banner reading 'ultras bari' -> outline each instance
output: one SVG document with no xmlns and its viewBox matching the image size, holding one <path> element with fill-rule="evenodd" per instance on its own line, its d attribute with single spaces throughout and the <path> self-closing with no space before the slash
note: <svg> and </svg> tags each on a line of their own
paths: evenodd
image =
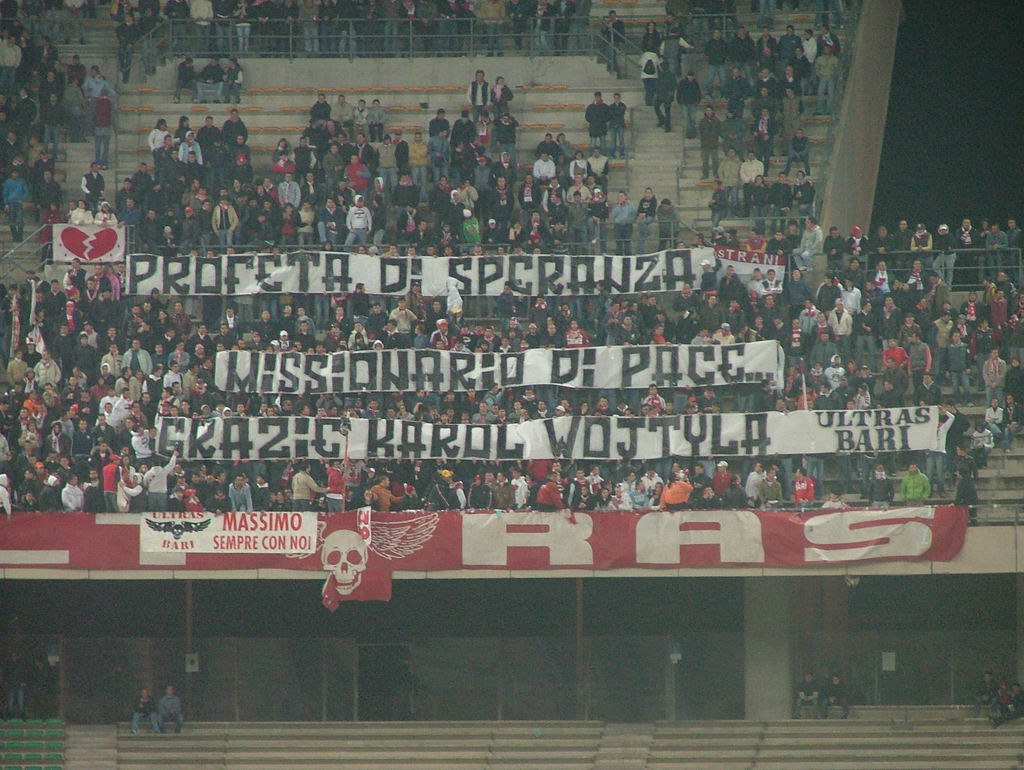
<svg viewBox="0 0 1024 770">
<path fill-rule="evenodd" d="M 502 388 L 544 385 L 607 389 L 659 387 L 701 387 L 768 381 L 781 382 L 784 357 L 779 343 L 772 341 L 719 346 L 705 345 L 651 345 L 528 350 L 521 353 L 462 353 L 449 351 L 408 349 L 324 354 L 221 351 L 216 355 L 215 383 L 223 391 L 298 394 L 302 395 L 345 392 L 400 392 L 425 389 L 435 392 L 486 390 L 496 385 Z"/>
<path fill-rule="evenodd" d="M 249 254 L 212 256 L 184 256 L 130 255 L 127 261 L 128 294 L 145 295 L 154 292 L 180 296 L 203 295 L 243 295 L 273 293 L 333 293 L 353 291 L 361 283 L 369 295 L 405 295 L 417 281 L 426 296 L 447 296 L 453 288 L 464 296 L 497 296 L 509 282 L 518 295 L 572 296 L 594 293 L 597 282 L 602 282 L 612 294 L 676 291 L 692 280 L 702 260 L 715 260 L 712 248 L 687 250 L 670 250 L 637 256 L 583 255 L 508 255 L 465 257 L 383 257 L 333 252 L 297 252 L 285 254 Z"/>
<path fill-rule="evenodd" d="M 828 454 L 843 452 L 941 450 L 943 443 L 937 406 L 893 409 L 675 415 L 662 417 L 556 417 L 506 425 L 437 424 L 403 420 L 294 417 L 233 417 L 205 420 L 171 417 L 158 419 L 158 452 L 168 454 L 177 449 L 184 458 L 212 460 L 281 460 L 291 458 L 338 459 L 347 451 L 351 459 L 379 458 L 501 460 L 560 458 L 607 460 L 656 459 L 672 456 L 691 457 L 762 456 L 776 454 Z"/>
</svg>

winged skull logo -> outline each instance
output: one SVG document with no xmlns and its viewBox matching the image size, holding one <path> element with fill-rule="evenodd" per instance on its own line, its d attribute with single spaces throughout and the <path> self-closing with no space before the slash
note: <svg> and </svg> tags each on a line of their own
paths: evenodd
<svg viewBox="0 0 1024 770">
<path fill-rule="evenodd" d="M 213 519 L 207 519 L 199 522 L 174 520 L 162 521 L 154 521 L 147 518 L 146 523 L 153 531 L 169 533 L 173 536 L 174 540 L 180 540 L 184 534 L 189 533 L 200 532 L 208 528 Z"/>
<path fill-rule="evenodd" d="M 338 595 L 347 596 L 354 592 L 361 584 L 370 552 L 384 559 L 393 560 L 404 558 L 418 551 L 434 534 L 439 518 L 437 512 L 429 512 L 411 519 L 396 521 L 374 520 L 372 541 L 368 544 L 357 531 L 350 529 L 335 530 L 323 538 L 321 549 L 322 566 L 329 574 L 324 586 L 325 595 L 329 590 L 333 579 L 333 589 Z"/>
</svg>

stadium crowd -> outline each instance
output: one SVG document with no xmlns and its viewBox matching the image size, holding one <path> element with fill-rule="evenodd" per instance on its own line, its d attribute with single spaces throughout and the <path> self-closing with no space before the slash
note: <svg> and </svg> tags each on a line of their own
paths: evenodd
<svg viewBox="0 0 1024 770">
<path fill-rule="evenodd" d="M 277 295 L 256 305 L 253 298 L 125 296 L 122 269 L 96 265 L 90 273 L 73 263 L 60 280 L 40 281 L 35 275 L 8 289 L 9 307 L 3 318 L 5 331 L 22 330 L 6 372 L 6 394 L 0 405 L 5 477 L 0 502 L 16 510 L 162 509 L 168 505 L 205 509 L 372 505 L 386 511 L 406 507 L 537 507 L 615 510 L 660 506 L 812 505 L 817 498 L 842 506 L 841 495 L 856 495 L 876 505 L 943 497 L 956 479 L 956 494 L 971 500 L 974 479 L 997 442 L 1008 451 L 1019 427 L 1024 381 L 1021 359 L 1024 335 L 1016 288 L 1002 273 L 954 309 L 942 280 L 915 262 L 907 274 L 891 273 L 891 286 L 858 273 L 858 259 L 850 257 L 841 275 L 828 274 L 814 289 L 794 270 L 783 285 L 741 280 L 728 269 L 719 278 L 709 261 L 694 282 L 675 294 L 613 295 L 599 284 L 590 296 L 570 298 L 522 297 L 507 289 L 486 303 L 487 317 L 468 320 L 443 297 L 424 297 L 417 287 L 405 297 L 369 296 L 361 285 L 349 294 Z M 563 415 L 653 415 L 729 411 L 890 407 L 941 403 L 954 426 L 947 435 L 948 452 L 906 458 L 909 470 L 894 482 L 897 458 L 887 454 L 838 455 L 830 482 L 821 456 L 752 458 L 748 461 L 678 458 L 608 465 L 533 459 L 525 464 L 399 460 L 343 463 L 186 463 L 155 455 L 155 420 L 162 414 L 214 419 L 229 415 L 307 414 L 489 424 Z M 719 389 L 563 390 L 553 386 L 461 393 L 354 393 L 302 398 L 217 392 L 213 382 L 213 357 L 218 350 L 319 351 L 419 348 L 507 352 L 531 348 L 674 343 L 715 344 L 776 339 L 787 352 L 784 382 L 730 385 Z M 987 411 L 972 423 L 955 406 L 983 389 Z M 878 290 L 866 297 L 855 287 L 865 282 Z"/>
<path fill-rule="evenodd" d="M 648 190 L 637 202 L 607 187 L 609 160 L 624 154 L 622 99 L 597 93 L 585 112 L 591 144 L 575 148 L 563 134 L 545 136 L 529 158 L 521 159 L 512 89 L 501 78 L 475 72 L 458 119 L 439 109 L 423 133 L 388 132 L 383 104 L 321 95 L 310 108 L 308 125 L 294 147 L 283 137 L 270 158 L 254 162 L 244 121 L 236 109 L 224 124 L 157 121 L 148 138 L 153 157 L 110 191 L 103 177 L 113 122 L 113 87 L 95 67 L 63 63 L 49 39 L 36 46 L 31 30 L 14 21 L 0 47 L 15 47 L 26 66 L 0 67 L 4 199 L 15 240 L 23 236 L 23 203 L 32 201 L 44 224 L 123 223 L 132 226 L 137 250 L 192 255 L 220 249 L 349 248 L 358 252 L 425 255 L 560 251 L 603 253 L 707 244 L 783 254 L 789 269 L 782 280 L 769 269 L 746 280 L 707 261 L 690 286 L 675 294 L 619 296 L 598 284 L 584 297 L 521 297 L 509 287 L 497 298 L 463 308 L 415 290 L 405 297 L 370 296 L 360 287 L 347 294 L 224 299 L 125 296 L 123 266 L 84 269 L 77 263 L 49 284 L 34 274 L 7 289 L 0 325 L 9 345 L 0 411 L 0 508 L 12 510 L 278 509 L 371 504 L 379 509 L 524 507 L 620 510 L 651 507 L 843 504 L 843 494 L 878 504 L 943 497 L 955 485 L 957 500 L 975 501 L 974 480 L 995 447 L 1012 448 L 1024 395 L 1024 302 L 1001 259 L 1021 242 L 1017 223 L 928 227 L 879 224 L 870 236 L 854 226 L 848 238 L 815 222 L 799 118 L 811 81 L 802 64 L 798 87 L 790 57 L 839 52 L 829 28 L 777 40 L 765 31 L 748 60 L 747 30 L 709 32 L 706 95 L 690 75 L 676 84 L 684 53 L 667 51 L 656 27 L 642 43 L 657 72 L 650 101 L 681 103 L 689 121 L 716 86 L 729 105 L 721 125 L 710 105 L 697 126 L 705 164 L 719 176 L 712 210 L 749 213 L 756 218 L 749 238 L 719 227 L 684 243 L 672 202 Z M 319 414 L 479 423 L 512 422 L 558 415 L 638 415 L 890 406 L 942 403 L 949 420 L 948 452 L 911 457 L 838 455 L 828 476 L 822 457 L 663 460 L 606 465 L 534 459 L 524 464 L 464 462 L 203 463 L 156 455 L 154 423 L 161 414 L 217 419 L 227 414 Z M 658 343 L 722 344 L 776 339 L 787 352 L 784 382 L 703 390 L 585 391 L 542 387 L 489 392 L 340 394 L 309 399 L 218 393 L 213 382 L 213 356 L 221 349 L 333 351 L 407 347 L 481 351 Z M 234 60 L 214 58 L 199 66 L 188 56 L 178 66 L 177 87 L 200 101 L 238 101 L 243 93 L 241 69 Z M 53 173 L 65 129 L 73 142 L 91 125 L 97 160 L 81 180 L 82 197 L 68 211 Z M 790 185 L 787 167 L 770 187 L 764 182 L 776 133 L 779 124 L 800 184 Z M 985 417 L 971 423 L 957 408 L 984 390 Z M 950 295 L 957 258 L 957 284 L 979 286 L 956 308 Z M 830 98 L 829 73 L 815 66 L 818 98 Z M 829 268 L 813 286 L 804 271 L 823 260 Z M 57 111 L 35 111 L 34 88 Z M 128 6 L 117 4 L 123 25 L 136 23 Z"/>
</svg>

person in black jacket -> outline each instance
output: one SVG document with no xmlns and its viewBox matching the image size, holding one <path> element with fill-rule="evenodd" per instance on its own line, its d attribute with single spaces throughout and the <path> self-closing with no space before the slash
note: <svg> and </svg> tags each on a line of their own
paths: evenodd
<svg viewBox="0 0 1024 770">
<path fill-rule="evenodd" d="M 621 94 L 617 92 L 613 94 L 613 100 L 609 107 L 609 138 L 610 148 L 609 157 L 613 159 L 619 157 L 625 158 L 626 154 L 624 135 L 625 122 L 627 107 L 621 99 Z"/>
<path fill-rule="evenodd" d="M 491 486 L 479 475 L 477 475 L 469 491 L 467 506 L 473 509 L 485 510 L 493 508 L 492 503 L 493 499 Z"/>
<path fill-rule="evenodd" d="M 850 711 L 847 689 L 839 673 L 833 672 L 822 689 L 819 709 L 821 718 L 827 720 L 831 706 L 841 708 L 842 719 L 847 719 Z"/>
<path fill-rule="evenodd" d="M 603 100 L 601 91 L 597 91 L 591 104 L 587 106 L 585 113 L 585 119 L 589 126 L 589 132 L 591 143 L 591 150 L 595 147 L 602 148 L 608 129 L 611 112 L 609 106 Z"/>
<path fill-rule="evenodd" d="M 664 128 L 664 132 L 671 132 L 671 109 L 677 86 L 676 77 L 668 67 L 662 66 L 656 80 L 654 96 L 654 107 L 657 118 L 658 125 Z"/>
<path fill-rule="evenodd" d="M 865 496 L 868 500 L 871 508 L 887 508 L 892 502 L 894 498 L 894 487 L 892 481 L 888 477 L 884 465 L 877 463 L 873 474 L 869 481 Z"/>
<path fill-rule="evenodd" d="M 143 688 L 133 707 L 133 711 L 131 723 L 131 730 L 132 734 L 137 734 L 141 720 L 148 720 L 152 728 L 153 732 L 157 733 L 161 732 L 159 718 L 155 702 L 150 695 L 148 688 Z"/>
<path fill-rule="evenodd" d="M 687 121 L 687 136 L 691 138 L 695 137 L 697 125 L 695 116 L 702 98 L 702 91 L 694 73 L 691 69 L 677 84 L 676 99 L 677 103 L 683 107 Z"/>
<path fill-rule="evenodd" d="M 958 470 L 955 472 L 956 490 L 954 505 L 968 507 L 969 521 L 970 526 L 977 524 L 977 508 L 979 500 L 974 478 L 968 470 Z"/>
</svg>

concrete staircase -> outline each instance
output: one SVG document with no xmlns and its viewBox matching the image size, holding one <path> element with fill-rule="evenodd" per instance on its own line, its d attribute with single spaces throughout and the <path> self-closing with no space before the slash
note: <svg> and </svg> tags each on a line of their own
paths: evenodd
<svg viewBox="0 0 1024 770">
<path fill-rule="evenodd" d="M 117 767 L 117 727 L 110 725 L 66 726 L 65 751 L 65 770 L 112 770 Z"/>
<path fill-rule="evenodd" d="M 116 767 L 120 770 L 147 770 L 155 766 L 206 770 L 218 767 L 239 770 L 315 770 L 319 768 L 347 768 L 369 770 L 376 768 L 406 768 L 418 770 L 481 770 L 498 767 L 514 770 L 592 770 L 605 727 L 599 722 L 422 722 L 418 723 L 189 723 L 181 735 L 154 735 L 142 732 L 133 737 L 124 724 L 118 727 Z"/>
<path fill-rule="evenodd" d="M 699 139 L 685 139 L 686 117 L 679 105 L 673 107 L 673 130 L 669 134 L 657 126 L 653 108 L 644 106 L 642 96 L 630 102 L 637 134 L 634 146 L 629 147 L 629 195 L 634 201 L 650 186 L 659 200 L 666 197 L 675 203 L 680 220 L 704 233 L 711 229 L 711 219 L 709 206 L 714 180 L 701 180 Z M 647 20 L 661 21 L 665 19 L 664 5 L 650 0 L 607 0 L 603 4 L 594 6 L 594 16 L 603 16 L 613 9 L 626 18 L 627 38 L 639 44 Z M 828 153 L 828 141 L 831 118 L 813 115 L 816 97 L 805 97 L 803 128 L 812 142 L 810 179 L 817 181 L 822 178 Z M 817 27 L 813 12 L 782 12 L 774 13 L 773 37 L 784 34 L 787 24 L 793 24 L 798 30 Z M 684 58 L 683 70 L 693 67 L 703 91 L 708 66 L 702 54 L 695 53 Z M 745 24 L 755 38 L 759 33 L 756 13 L 750 13 L 747 6 L 741 3 L 736 15 L 739 24 Z M 741 234 L 749 233 L 750 221 L 741 219 L 723 219 L 722 227 L 736 227 Z M 724 99 L 710 99 L 706 93 L 704 103 L 713 105 L 720 119 L 724 119 L 726 106 Z M 785 166 L 785 155 L 776 155 L 768 171 L 773 179 Z M 833 30 L 845 46 L 852 30 Z M 692 37 L 697 50 L 702 50 L 703 40 Z M 776 153 L 784 152 L 780 140 L 776 142 Z M 683 229 L 683 239 L 688 240 L 690 233 Z M 640 73 L 626 73 L 638 79 Z"/>
<path fill-rule="evenodd" d="M 1019 768 L 1019 756 L 1024 745 L 1024 725 L 1012 723 L 995 730 L 983 719 L 926 719 L 910 722 L 873 719 L 867 714 L 864 719 L 838 720 L 791 720 L 776 722 L 712 722 L 658 725 L 646 767 L 650 770 L 805 770 L 917 770 L 970 770 Z"/>
<path fill-rule="evenodd" d="M 192 723 L 179 735 L 130 734 L 126 726 L 69 729 L 68 770 L 139 770 L 160 767 L 200 770 L 229 767 L 235 770 L 316 770 L 323 768 L 430 770 L 481 770 L 499 767 L 509 770 L 829 770 L 1008 770 L 1021 768 L 1024 749 L 1024 723 L 1010 722 L 997 730 L 962 707 L 854 706 L 849 720 L 712 721 L 625 725 L 579 722 L 238 723 Z M 86 745 L 106 746 L 88 754 Z M 116 754 L 110 749 L 116 729 Z"/>
</svg>

